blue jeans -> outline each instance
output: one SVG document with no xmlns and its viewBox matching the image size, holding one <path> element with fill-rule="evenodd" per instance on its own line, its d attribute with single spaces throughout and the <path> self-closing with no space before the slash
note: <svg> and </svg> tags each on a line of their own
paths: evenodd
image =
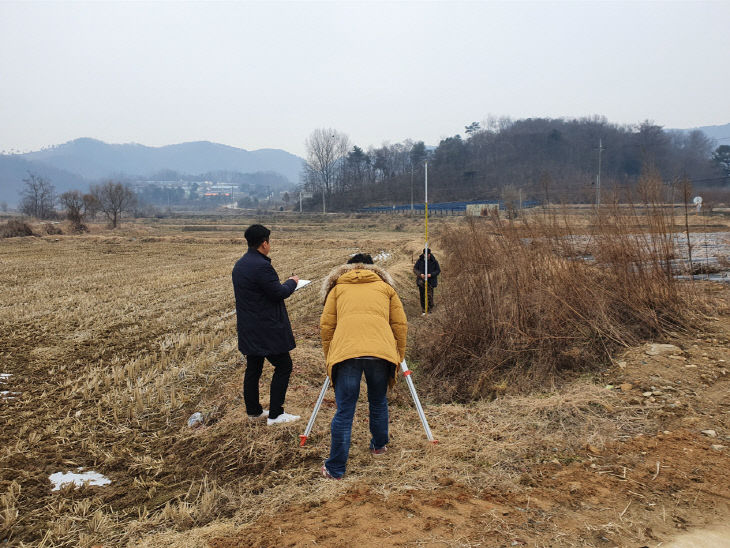
<svg viewBox="0 0 730 548">
<path fill-rule="evenodd" d="M 388 404 L 386 395 L 390 368 L 390 364 L 384 360 L 376 359 L 356 359 L 345 360 L 336 366 L 336 379 L 334 387 L 337 409 L 331 423 L 331 445 L 330 456 L 324 464 L 331 475 L 339 478 L 345 474 L 350 445 L 352 424 L 360 389 L 361 376 L 364 371 L 368 392 L 369 414 L 369 425 L 372 438 L 370 442 L 370 449 L 380 449 L 388 443 Z"/>
</svg>

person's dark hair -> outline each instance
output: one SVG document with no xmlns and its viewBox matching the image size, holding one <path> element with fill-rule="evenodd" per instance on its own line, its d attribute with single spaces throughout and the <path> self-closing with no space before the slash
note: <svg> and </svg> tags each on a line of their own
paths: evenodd
<svg viewBox="0 0 730 548">
<path fill-rule="evenodd" d="M 431 248 L 428 248 L 428 254 L 431 255 L 432 255 L 432 251 Z M 426 253 L 426 248 L 424 248 L 422 252 L 422 255 Z"/>
<path fill-rule="evenodd" d="M 244 236 L 250 248 L 257 249 L 264 241 L 268 241 L 271 231 L 262 225 L 260 224 L 253 224 L 246 229 Z"/>
<path fill-rule="evenodd" d="M 347 264 L 374 264 L 373 260 L 370 254 L 359 253 L 351 257 L 347 262 Z"/>
</svg>

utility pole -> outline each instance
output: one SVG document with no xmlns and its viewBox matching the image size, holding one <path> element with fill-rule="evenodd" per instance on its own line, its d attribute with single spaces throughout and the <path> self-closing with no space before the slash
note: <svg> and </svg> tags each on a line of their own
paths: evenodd
<svg viewBox="0 0 730 548">
<path fill-rule="evenodd" d="M 597 207 L 600 207 L 601 197 L 600 190 L 601 168 L 602 152 L 603 148 L 602 145 L 602 139 L 599 138 L 598 159 L 598 170 L 596 188 L 596 203 Z"/>
<path fill-rule="evenodd" d="M 410 187 L 411 193 L 411 208 L 410 206 L 411 211 L 411 215 L 413 215 L 414 207 L 414 200 L 413 187 L 414 167 L 412 163 L 411 170 L 411 189 Z"/>
</svg>

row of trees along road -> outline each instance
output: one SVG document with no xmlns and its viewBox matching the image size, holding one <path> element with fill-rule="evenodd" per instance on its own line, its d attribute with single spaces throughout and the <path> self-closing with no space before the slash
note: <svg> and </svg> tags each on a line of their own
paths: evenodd
<svg viewBox="0 0 730 548">
<path fill-rule="evenodd" d="M 351 143 L 347 135 L 332 128 L 314 130 L 306 141 L 306 163 L 302 176 L 302 189 L 314 193 L 307 206 L 311 209 L 346 210 L 371 205 L 388 205 L 423 200 L 423 161 L 429 159 L 429 200 L 434 201 L 501 199 L 519 190 L 523 200 L 593 202 L 596 194 L 595 182 L 598 171 L 599 141 L 601 145 L 601 186 L 609 191 L 613 189 L 633 190 L 644 168 L 655 170 L 666 182 L 688 177 L 697 188 L 727 185 L 730 174 L 730 147 L 723 145 L 713 152 L 714 143 L 700 131 L 684 132 L 667 131 L 648 121 L 632 126 L 610 124 L 603 116 L 573 120 L 536 118 L 514 121 L 507 118 L 487 120 L 485 126 L 475 122 L 465 126 L 465 137 L 457 135 L 443 139 L 435 149 L 428 149 L 422 141 L 406 141 L 365 150 Z"/>
<path fill-rule="evenodd" d="M 29 173 L 29 177 L 23 180 L 24 184 L 21 193 L 20 210 L 22 214 L 42 219 L 54 219 L 59 217 L 55 207 L 58 203 L 65 212 L 66 218 L 76 226 L 81 226 L 84 220 L 95 217 L 99 211 L 103 212 L 109 221 L 111 226 L 115 228 L 120 224 L 122 213 L 131 212 L 137 203 L 137 197 L 128 185 L 119 182 L 109 181 L 96 185 L 91 185 L 89 193 L 83 193 L 78 190 L 70 190 L 57 196 L 53 185 L 48 179 Z"/>
</svg>

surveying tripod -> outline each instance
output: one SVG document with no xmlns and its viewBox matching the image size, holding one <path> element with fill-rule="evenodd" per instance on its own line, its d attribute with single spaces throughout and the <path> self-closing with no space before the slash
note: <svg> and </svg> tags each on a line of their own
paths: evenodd
<svg viewBox="0 0 730 548">
<path fill-rule="evenodd" d="M 423 427 L 430 443 L 437 444 L 438 442 L 433 436 L 414 386 L 413 380 L 411 378 L 411 372 L 408 368 L 405 358 L 400 365 L 402 371 L 407 383 Z M 313 426 L 327 390 L 331 382 L 328 375 L 325 380 L 312 413 L 304 433 L 299 436 L 300 440 L 300 448 L 305 445 Z"/>
</svg>

